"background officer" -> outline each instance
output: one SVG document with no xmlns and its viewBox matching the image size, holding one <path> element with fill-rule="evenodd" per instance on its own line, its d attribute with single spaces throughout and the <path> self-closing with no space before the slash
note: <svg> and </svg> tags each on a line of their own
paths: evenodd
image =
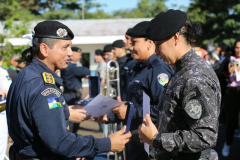
<svg viewBox="0 0 240 160">
<path fill-rule="evenodd" d="M 104 85 L 106 82 L 106 75 L 107 65 L 103 58 L 103 51 L 99 49 L 98 49 L 96 50 L 95 51 L 95 62 L 99 64 L 98 65 L 96 72 L 96 76 L 99 76 L 100 78 L 100 86 Z"/>
<path fill-rule="evenodd" d="M 165 85 L 173 72 L 172 68 L 168 66 L 154 54 L 155 50 L 155 44 L 150 40 L 145 38 L 147 26 L 149 25 L 149 21 L 144 21 L 135 25 L 129 33 L 131 37 L 132 45 L 130 49 L 132 55 L 135 60 L 138 61 L 135 65 L 129 81 L 124 91 L 126 94 L 126 101 L 131 101 L 134 105 L 134 109 L 133 116 L 130 129 L 134 135 L 131 140 L 126 147 L 127 159 L 136 160 L 144 160 L 148 159 L 148 155 L 144 150 L 144 146 L 139 143 L 138 134 L 138 126 L 142 123 L 143 117 L 143 109 L 142 105 L 143 101 L 143 91 L 150 97 L 151 102 L 150 107 L 152 119 L 156 122 L 157 112 L 157 105 L 160 97 Z M 127 107 L 125 104 L 115 108 L 114 107 L 113 111 L 117 116 L 121 120 L 125 120 Z M 113 122 L 115 117 L 109 115 L 108 113 L 107 117 L 109 122 Z M 158 76 L 165 75 L 165 79 L 159 79 Z"/>
<path fill-rule="evenodd" d="M 6 153 L 8 140 L 8 130 L 6 117 L 6 113 L 5 109 L 1 107 L 0 114 L 0 160 L 4 160 L 4 157 Z M 7 97 L 7 93 L 12 81 L 8 73 L 5 69 L 1 67 L 2 63 L 3 56 L 0 56 L 0 93 L 1 97 L 0 101 L 4 100 L 4 96 L 5 98 Z"/>
<path fill-rule="evenodd" d="M 192 24 L 187 19 L 187 14 L 179 10 L 169 10 L 166 12 L 162 12 L 155 17 L 150 23 L 147 30 L 147 37 L 150 39 L 155 41 L 157 48 L 157 52 L 164 61 L 169 65 L 176 64 L 176 72 L 167 85 L 160 100 L 158 108 L 158 124 L 156 129 L 148 115 L 146 116 L 144 122 L 140 128 L 139 135 L 142 143 L 146 142 L 153 145 L 156 150 L 156 154 L 159 160 L 161 159 L 167 160 L 174 159 L 174 155 L 176 155 L 178 159 L 190 160 L 205 159 L 213 160 L 218 159 L 217 153 L 210 148 L 216 145 L 218 130 L 218 119 L 221 100 L 221 96 L 220 85 L 217 77 L 211 66 L 203 59 L 197 55 L 192 45 L 193 42 L 202 35 L 202 28 L 197 24 Z"/>
<path fill-rule="evenodd" d="M 86 76 L 90 75 L 90 70 L 87 68 L 82 66 L 81 62 L 80 64 L 81 54 L 81 49 L 77 47 L 72 47 L 72 54 L 70 58 L 71 60 L 66 69 L 61 70 L 61 77 L 63 80 L 64 93 L 63 95 L 65 100 L 68 105 L 74 105 L 75 103 L 75 101 L 82 99 L 81 94 L 82 96 L 82 78 L 86 77 Z M 74 133 L 76 133 L 79 127 L 79 123 L 74 123 L 70 122 L 69 125 L 70 126 L 70 130 Z"/>
<path fill-rule="evenodd" d="M 114 151 L 121 151 L 129 140 L 131 133 L 124 134 L 125 128 L 105 138 L 95 138 L 92 136 L 82 136 L 69 132 L 69 120 L 72 116 L 72 107 L 70 111 L 64 99 L 63 94 L 59 87 L 63 85 L 62 79 L 53 72 L 59 69 L 66 69 L 70 60 L 70 56 L 72 55 L 71 44 L 74 36 L 71 30 L 63 24 L 57 21 L 44 21 L 37 24 L 34 29 L 35 32 L 33 36 L 33 45 L 31 49 L 31 53 L 33 57 L 32 62 L 23 71 L 19 73 L 13 81 L 8 93 L 7 102 L 7 118 L 9 133 L 14 142 L 14 143 L 10 150 L 10 160 L 15 159 L 20 160 L 36 158 L 41 160 L 68 159 L 72 157 L 92 157 L 96 154 L 103 152 Z"/>
</svg>

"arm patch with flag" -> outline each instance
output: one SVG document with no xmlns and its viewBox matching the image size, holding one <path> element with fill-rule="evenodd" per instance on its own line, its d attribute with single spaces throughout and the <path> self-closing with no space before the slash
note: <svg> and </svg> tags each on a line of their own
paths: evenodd
<svg viewBox="0 0 240 160">
<path fill-rule="evenodd" d="M 49 109 L 57 108 L 58 107 L 62 107 L 62 105 L 61 105 L 59 97 L 50 97 L 52 98 L 47 98 Z"/>
</svg>

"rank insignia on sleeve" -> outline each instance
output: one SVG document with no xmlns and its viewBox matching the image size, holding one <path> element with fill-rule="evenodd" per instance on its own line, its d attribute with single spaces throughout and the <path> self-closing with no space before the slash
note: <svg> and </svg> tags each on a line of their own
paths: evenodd
<svg viewBox="0 0 240 160">
<path fill-rule="evenodd" d="M 50 109 L 61 107 L 62 107 L 61 102 L 60 104 L 60 99 L 57 97 L 50 97 L 52 98 L 47 98 L 47 100 L 49 108 Z"/>
<path fill-rule="evenodd" d="M 51 73 L 43 72 L 42 75 L 45 82 L 51 84 L 55 84 L 55 80 L 52 74 Z"/>
<path fill-rule="evenodd" d="M 158 75 L 157 78 L 159 83 L 163 86 L 168 83 L 169 79 L 168 80 L 168 75 L 164 73 L 162 73 Z"/>
<path fill-rule="evenodd" d="M 199 119 L 201 117 L 202 113 L 202 106 L 200 102 L 198 102 L 200 101 L 196 99 L 192 99 L 190 100 L 189 100 L 186 104 L 184 108 L 186 112 L 191 118 L 195 119 Z"/>
<path fill-rule="evenodd" d="M 44 96 L 47 96 L 51 94 L 54 94 L 58 96 L 56 97 L 60 97 L 61 93 L 61 92 L 56 89 L 52 88 L 48 88 L 46 89 L 42 92 L 40 93 Z"/>
</svg>

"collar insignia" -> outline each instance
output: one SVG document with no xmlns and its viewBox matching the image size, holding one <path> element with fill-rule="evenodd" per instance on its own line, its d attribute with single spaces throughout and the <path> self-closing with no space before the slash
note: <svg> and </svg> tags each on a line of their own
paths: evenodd
<svg viewBox="0 0 240 160">
<path fill-rule="evenodd" d="M 43 72 L 42 74 L 43 78 L 46 83 L 53 84 L 54 85 L 55 84 L 55 80 L 52 74 L 51 73 Z"/>
<path fill-rule="evenodd" d="M 67 36 L 67 34 L 68 34 L 66 29 L 60 28 L 59 28 L 56 33 L 57 33 L 58 36 L 63 37 Z"/>
</svg>

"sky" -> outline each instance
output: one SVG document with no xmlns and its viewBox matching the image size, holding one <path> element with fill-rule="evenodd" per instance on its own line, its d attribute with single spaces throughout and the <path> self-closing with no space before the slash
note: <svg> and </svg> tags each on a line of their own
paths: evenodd
<svg viewBox="0 0 240 160">
<path fill-rule="evenodd" d="M 104 7 L 102 7 L 100 8 L 105 10 L 105 12 L 110 13 L 113 11 L 121 9 L 129 9 L 137 7 L 137 4 L 139 0 L 95 0 L 94 2 L 102 4 L 106 4 L 108 6 Z M 178 6 L 175 8 L 172 9 L 176 9 L 180 6 L 187 6 L 185 7 L 189 6 L 190 2 L 190 0 L 169 0 L 166 2 L 166 6 L 169 8 L 172 8 L 172 4 L 176 4 Z"/>
</svg>

